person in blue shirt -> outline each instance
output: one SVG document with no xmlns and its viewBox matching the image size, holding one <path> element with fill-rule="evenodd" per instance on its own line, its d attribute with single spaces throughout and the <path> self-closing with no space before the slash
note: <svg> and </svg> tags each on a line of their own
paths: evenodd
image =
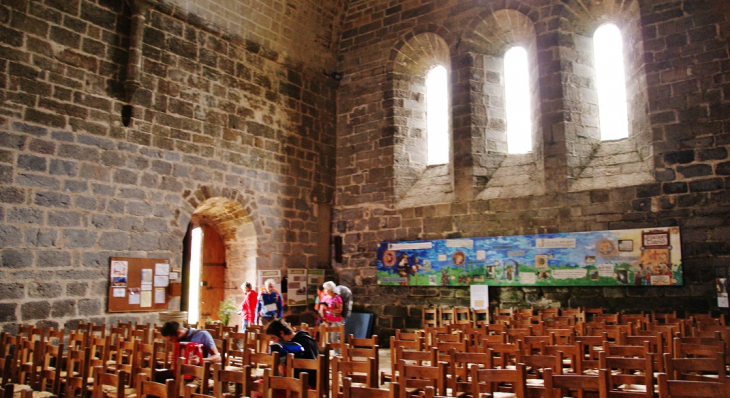
<svg viewBox="0 0 730 398">
<path fill-rule="evenodd" d="M 210 333 L 204 330 L 197 330 L 193 328 L 184 328 L 177 322 L 171 321 L 165 323 L 161 330 L 161 334 L 168 342 L 193 342 L 203 344 L 203 358 L 198 358 L 194 356 L 189 359 L 190 363 L 195 365 L 207 362 L 217 363 L 221 362 L 221 355 L 218 351 L 214 341 Z"/>
<path fill-rule="evenodd" d="M 256 311 L 256 324 L 260 319 L 263 326 L 268 325 L 270 322 L 283 316 L 283 303 L 281 294 L 274 287 L 275 283 L 273 279 L 267 279 L 264 284 L 264 288 L 259 295 Z"/>
</svg>

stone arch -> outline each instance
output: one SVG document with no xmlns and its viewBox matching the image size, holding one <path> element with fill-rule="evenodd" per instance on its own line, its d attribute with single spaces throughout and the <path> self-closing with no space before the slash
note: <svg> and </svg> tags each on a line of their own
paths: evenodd
<svg viewBox="0 0 730 398">
<path fill-rule="evenodd" d="M 237 288 L 245 281 L 249 281 L 256 285 L 258 247 L 260 247 L 259 228 L 252 215 L 256 207 L 255 203 L 251 198 L 245 197 L 237 190 L 226 188 L 219 189 L 211 186 L 200 186 L 197 190 L 184 192 L 183 197 L 191 214 L 189 223 L 194 226 L 205 224 L 216 230 L 222 239 L 226 250 L 226 280 L 228 286 Z M 233 298 L 237 303 L 243 298 L 241 289 L 230 289 L 225 291 L 225 298 Z"/>
<path fill-rule="evenodd" d="M 653 142 L 650 128 L 648 90 L 646 78 L 640 4 L 639 0 L 623 1 L 614 0 L 605 2 L 570 0 L 564 3 L 561 12 L 561 31 L 565 32 L 561 39 L 561 57 L 564 79 L 572 84 L 563 86 L 565 102 L 566 113 L 573 115 L 571 122 L 577 124 L 566 130 L 567 175 L 571 178 L 568 190 L 574 191 L 635 185 L 653 182 Z M 623 41 L 626 88 L 629 114 L 629 137 L 622 140 L 601 142 L 598 118 L 598 106 L 595 93 L 595 80 L 593 34 L 598 27 L 606 23 L 615 24 L 621 32 Z M 610 169 L 604 166 L 609 159 L 612 165 L 631 172 L 615 172 L 615 167 Z"/>
<path fill-rule="evenodd" d="M 456 119 L 470 121 L 456 123 L 463 131 L 454 131 L 458 139 L 454 146 L 463 152 L 455 153 L 455 159 L 470 159 L 469 163 L 456 164 L 456 188 L 460 196 L 484 199 L 538 195 L 544 193 L 544 173 L 542 119 L 541 74 L 538 64 L 538 44 L 535 23 L 538 14 L 534 9 L 514 1 L 501 8 L 487 8 L 468 23 L 461 36 L 458 57 L 470 61 L 458 63 L 460 69 L 455 71 L 456 75 L 468 77 L 469 81 L 460 81 L 459 92 L 469 92 L 469 97 L 462 100 L 470 106 L 457 107 Z M 527 51 L 530 77 L 532 135 L 532 153 L 508 156 L 504 82 L 504 53 L 513 46 L 521 46 Z"/>
<path fill-rule="evenodd" d="M 395 44 L 390 53 L 390 61 L 387 69 L 388 83 L 390 87 L 385 96 L 385 108 L 392 117 L 389 121 L 394 135 L 394 143 L 393 186 L 396 205 L 400 207 L 411 207 L 413 200 L 423 201 L 424 193 L 420 191 L 419 187 L 430 190 L 427 196 L 437 203 L 452 201 L 453 181 L 451 164 L 428 167 L 427 162 L 426 109 L 425 96 L 425 79 L 427 74 L 434 66 L 443 65 L 451 77 L 451 47 L 448 41 L 451 35 L 447 29 L 435 24 L 428 24 L 407 33 Z"/>
</svg>

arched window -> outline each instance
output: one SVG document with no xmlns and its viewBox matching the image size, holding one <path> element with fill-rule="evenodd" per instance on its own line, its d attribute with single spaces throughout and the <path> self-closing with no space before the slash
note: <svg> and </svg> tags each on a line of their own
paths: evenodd
<svg viewBox="0 0 730 398">
<path fill-rule="evenodd" d="M 427 137 L 428 165 L 437 165 L 449 163 L 449 150 L 450 152 L 448 103 L 447 72 L 444 66 L 439 65 L 430 70 L 426 77 L 427 130 Z"/>
<path fill-rule="evenodd" d="M 628 122 L 626 88 L 624 65 L 624 58 L 621 33 L 617 26 L 612 24 L 604 24 L 595 31 L 593 39 L 595 59 L 596 83 L 596 88 L 598 99 L 600 133 L 602 141 L 628 138 Z"/>
<path fill-rule="evenodd" d="M 530 78 L 528 68 L 528 59 L 526 50 L 522 47 L 517 46 L 509 49 L 504 55 L 504 80 L 507 138 L 507 148 L 509 154 L 519 154 L 532 152 L 532 144 L 531 131 L 532 133 L 530 94 Z"/>
</svg>

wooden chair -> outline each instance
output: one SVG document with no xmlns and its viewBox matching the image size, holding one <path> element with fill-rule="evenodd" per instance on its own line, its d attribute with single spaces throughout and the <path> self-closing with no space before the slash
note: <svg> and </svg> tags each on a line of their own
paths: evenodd
<svg viewBox="0 0 730 398">
<path fill-rule="evenodd" d="M 374 335 L 369 338 L 356 338 L 351 334 L 347 337 L 347 342 L 342 351 L 342 357 L 346 360 L 355 361 L 359 360 L 363 361 L 369 358 L 374 358 L 376 365 L 376 369 L 379 369 L 379 353 L 378 336 Z"/>
<path fill-rule="evenodd" d="M 681 338 L 677 337 L 673 339 L 673 357 L 677 358 L 698 357 L 715 357 L 716 353 L 720 352 L 724 355 L 726 351 L 726 346 L 723 341 L 713 338 Z"/>
<path fill-rule="evenodd" d="M 53 395 L 60 396 L 61 390 L 61 381 L 62 365 L 64 361 L 64 345 L 60 344 L 56 346 L 49 344 L 45 344 L 41 356 L 43 362 L 40 372 L 38 390 Z"/>
<path fill-rule="evenodd" d="M 440 323 L 440 312 L 438 307 L 433 308 L 424 308 L 422 311 L 422 328 L 426 329 L 428 327 L 437 327 L 441 326 Z"/>
<path fill-rule="evenodd" d="M 412 395 L 415 390 L 423 390 L 427 387 L 434 387 L 437 394 L 446 395 L 446 384 L 447 364 L 444 362 L 439 362 L 434 366 L 428 366 L 408 365 L 405 360 L 398 361 L 398 372 L 396 380 L 402 387 L 401 396 L 403 398 L 407 395 Z"/>
<path fill-rule="evenodd" d="M 472 321 L 474 327 L 482 327 L 491 323 L 490 317 L 490 313 L 489 309 L 472 309 Z"/>
<path fill-rule="evenodd" d="M 328 360 L 324 355 L 320 355 L 315 359 L 308 359 L 294 358 L 294 354 L 287 354 L 287 377 L 298 378 L 301 372 L 307 372 L 309 381 L 316 377 L 315 390 L 309 389 L 308 392 L 309 398 L 325 398 L 329 397 L 329 375 Z M 368 364 L 366 365 L 375 369 L 370 376 L 371 380 L 366 381 L 375 384 L 377 388 L 377 362 L 374 364 Z M 367 359 L 372 361 L 372 358 Z"/>
<path fill-rule="evenodd" d="M 408 350 L 401 346 L 396 346 L 394 350 L 392 349 L 393 354 L 391 362 L 391 370 L 390 375 L 385 375 L 381 372 L 381 384 L 383 384 L 385 379 L 389 381 L 395 380 L 398 370 L 398 364 L 400 360 L 405 360 L 410 364 L 415 364 L 423 367 L 427 362 L 429 366 L 434 366 L 438 361 L 438 350 L 434 347 L 422 351 L 412 350 Z"/>
<path fill-rule="evenodd" d="M 336 353 L 340 353 L 345 344 L 345 338 L 344 325 L 336 326 L 328 326 L 325 324 L 321 324 L 319 328 L 319 347 L 329 345 L 330 349 L 335 350 Z M 335 335 L 339 334 L 339 342 L 335 342 L 336 338 Z"/>
<path fill-rule="evenodd" d="M 536 385 L 540 385 L 544 384 L 545 374 L 545 369 L 552 369 L 552 374 L 562 374 L 562 361 L 563 359 L 562 352 L 558 351 L 555 355 L 526 355 L 520 354 L 517 358 L 517 362 L 524 365 L 528 384 Z"/>
<path fill-rule="evenodd" d="M 717 382 L 705 381 L 670 380 L 667 374 L 661 372 L 658 376 L 658 388 L 659 398 L 730 398 L 730 378 L 719 379 Z"/>
<path fill-rule="evenodd" d="M 93 372 L 93 380 L 91 398 L 122 398 L 127 397 L 127 390 L 125 386 L 129 383 L 127 379 L 129 377 L 128 373 L 121 371 L 114 373 L 106 373 L 103 366 L 95 366 Z"/>
<path fill-rule="evenodd" d="M 365 361 L 346 361 L 341 358 L 336 357 L 331 361 L 332 383 L 332 398 L 338 397 L 342 394 L 340 382 L 345 378 L 349 378 L 355 382 L 355 377 L 360 383 L 366 387 L 374 388 L 378 388 L 378 381 L 377 374 L 378 370 L 375 366 L 375 362 L 373 358 L 369 358 Z"/>
<path fill-rule="evenodd" d="M 590 321 L 594 321 L 595 316 L 603 314 L 603 310 L 602 306 L 597 308 L 583 308 L 583 313 L 585 314 L 586 318 L 586 322 Z"/>
<path fill-rule="evenodd" d="M 455 317 L 454 308 L 450 308 L 442 307 L 439 310 L 439 325 L 442 326 L 450 325 L 455 323 Z"/>
<path fill-rule="evenodd" d="M 554 397 L 561 397 L 574 396 L 573 391 L 579 397 L 585 396 L 586 392 L 597 393 L 599 398 L 607 398 L 608 386 L 608 372 L 604 369 L 599 369 L 596 376 L 591 375 L 565 374 L 560 375 L 556 374 L 552 374 L 552 384 L 555 393 Z"/>
<path fill-rule="evenodd" d="M 169 379 L 163 384 L 149 381 L 147 375 L 141 373 L 137 375 L 136 392 L 137 390 L 136 398 L 143 398 L 153 397 L 162 398 L 174 398 L 178 397 L 175 391 L 175 380 Z"/>
<path fill-rule="evenodd" d="M 519 339 L 516 343 L 486 343 L 484 350 L 491 350 L 492 356 L 493 366 L 496 368 L 500 368 L 504 369 L 517 363 L 515 358 L 523 351 L 522 347 L 522 343 Z"/>
<path fill-rule="evenodd" d="M 279 352 L 265 353 L 259 353 L 255 352 L 251 349 L 244 350 L 244 365 L 248 365 L 252 367 L 253 370 L 258 369 L 265 368 L 273 369 L 275 372 L 279 364 Z"/>
<path fill-rule="evenodd" d="M 643 358 L 633 357 L 620 357 L 608 356 L 605 351 L 599 354 L 600 360 L 600 368 L 608 370 L 608 391 L 610 396 L 618 398 L 620 397 L 629 398 L 654 398 L 654 371 L 652 354 L 646 352 Z"/>
<path fill-rule="evenodd" d="M 717 352 L 715 358 L 672 358 L 669 353 L 664 353 L 664 367 L 667 374 L 670 379 L 675 380 L 713 381 L 727 377 L 724 356 L 721 352 Z"/>
<path fill-rule="evenodd" d="M 493 368 L 492 356 L 490 352 L 458 352 L 452 348 L 448 353 L 448 366 L 447 387 L 451 389 L 451 395 L 455 395 L 463 393 L 473 393 L 471 389 L 472 385 L 470 378 L 470 370 L 473 364 L 478 368 L 483 369 Z"/>
<path fill-rule="evenodd" d="M 248 365 L 250 371 L 249 378 L 253 378 L 256 377 L 257 369 L 263 369 L 262 374 L 268 370 L 271 372 L 277 372 L 278 365 L 280 364 L 278 352 L 273 352 L 270 354 L 255 353 L 250 348 L 245 351 L 245 365 Z M 265 393 L 264 392 L 262 383 L 250 383 L 251 392 L 255 392 L 261 394 Z"/>
<path fill-rule="evenodd" d="M 194 379 L 198 380 L 200 387 L 200 394 L 209 395 L 211 391 L 210 385 L 211 375 L 210 362 L 204 362 L 201 366 L 185 364 L 185 358 L 177 358 L 177 361 L 175 369 L 175 385 L 174 385 L 176 396 L 183 396 L 185 392 L 184 387 Z"/>
<path fill-rule="evenodd" d="M 465 324 L 471 326 L 473 321 L 472 320 L 472 313 L 469 307 L 455 307 L 453 310 L 453 324 Z"/>
<path fill-rule="evenodd" d="M 350 378 L 345 378 L 343 381 L 343 385 L 342 389 L 343 393 L 343 398 L 396 398 L 400 397 L 400 384 L 395 382 L 389 383 L 389 387 L 387 389 L 355 386 Z"/>
<path fill-rule="evenodd" d="M 425 341 L 422 332 L 413 335 L 415 336 L 399 336 L 399 331 L 396 329 L 396 336 L 390 336 L 390 354 L 391 372 L 381 371 L 380 376 L 380 384 L 390 381 L 395 370 L 398 358 L 396 358 L 397 349 L 399 346 L 402 350 L 419 351 L 423 351 L 425 348 Z M 411 337 L 415 340 L 401 340 L 397 337 Z"/>
<path fill-rule="evenodd" d="M 82 349 L 69 349 L 66 369 L 62 374 L 60 391 L 63 391 L 64 398 L 71 398 L 76 397 L 83 398 L 88 391 L 90 370 L 87 364 L 90 359 L 90 347 L 87 346 Z"/>
<path fill-rule="evenodd" d="M 266 398 L 274 398 L 274 391 L 285 391 L 287 398 L 292 398 L 294 395 L 297 398 L 307 398 L 308 382 L 308 375 L 306 372 L 302 372 L 299 379 L 287 377 L 271 376 L 271 370 L 267 369 L 264 371 L 263 388 L 263 396 Z"/>
<path fill-rule="evenodd" d="M 584 369 L 583 367 L 584 349 L 582 344 L 578 342 L 572 344 L 556 345 L 544 345 L 541 350 L 545 355 L 550 355 L 554 356 L 561 355 L 563 359 L 562 362 L 562 371 L 558 372 L 557 369 L 555 373 L 569 373 L 582 374 Z"/>
<path fill-rule="evenodd" d="M 233 394 L 234 397 L 250 396 L 251 394 L 253 380 L 251 376 L 251 367 L 247 365 L 240 368 L 240 370 L 227 370 L 222 368 L 222 365 L 218 364 L 213 366 L 212 370 L 214 383 L 214 396 L 218 398 L 223 398 L 225 394 L 229 394 L 230 385 L 233 384 L 234 389 Z"/>
<path fill-rule="evenodd" d="M 470 368 L 472 386 L 471 389 L 473 396 L 479 396 L 483 393 L 493 394 L 498 391 L 502 391 L 505 387 L 505 383 L 509 385 L 507 388 L 518 398 L 525 397 L 526 391 L 526 381 L 525 366 L 522 364 L 517 364 L 514 369 L 481 369 L 474 365 Z"/>
</svg>

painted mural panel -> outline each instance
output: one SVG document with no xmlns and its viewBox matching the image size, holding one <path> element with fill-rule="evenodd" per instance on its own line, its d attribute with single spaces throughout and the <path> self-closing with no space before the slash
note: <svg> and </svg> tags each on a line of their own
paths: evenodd
<svg viewBox="0 0 730 398">
<path fill-rule="evenodd" d="M 380 243 L 377 250 L 377 267 L 378 283 L 384 285 L 439 286 L 466 286 L 474 284 L 501 286 L 612 286 L 631 285 L 635 286 L 682 285 L 682 263 L 679 227 L 530 235 Z"/>
</svg>

